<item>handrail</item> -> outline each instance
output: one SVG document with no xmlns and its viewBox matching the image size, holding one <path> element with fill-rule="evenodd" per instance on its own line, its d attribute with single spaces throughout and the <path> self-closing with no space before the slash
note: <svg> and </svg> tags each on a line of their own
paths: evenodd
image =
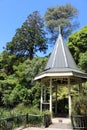
<svg viewBox="0 0 87 130">
<path fill-rule="evenodd" d="M 72 125 L 73 129 L 76 129 L 87 130 L 87 116 L 85 115 L 72 115 L 71 118 Z"/>
<path fill-rule="evenodd" d="M 8 130 L 12 130 L 12 129 L 23 125 L 27 126 L 25 125 L 32 125 L 36 126 L 40 125 L 38 126 L 42 125 L 43 121 L 43 117 L 41 115 L 27 114 L 21 114 L 23 115 L 19 115 L 11 117 L 4 118 L 0 118 L 0 128 L 2 128 L 4 130 L 4 129 Z"/>
</svg>

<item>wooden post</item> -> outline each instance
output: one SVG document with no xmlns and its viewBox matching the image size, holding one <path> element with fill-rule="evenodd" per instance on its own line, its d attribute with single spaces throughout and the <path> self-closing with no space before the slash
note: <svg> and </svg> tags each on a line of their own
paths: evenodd
<svg viewBox="0 0 87 130">
<path fill-rule="evenodd" d="M 46 102 L 46 87 L 44 87 L 44 102 Z"/>
<path fill-rule="evenodd" d="M 50 111 L 52 114 L 52 79 L 50 77 Z"/>
<path fill-rule="evenodd" d="M 43 86 L 41 84 L 41 100 L 40 111 L 42 111 L 42 107 L 43 99 Z"/>
<path fill-rule="evenodd" d="M 79 93 L 82 93 L 83 91 L 82 87 L 82 83 L 79 83 Z"/>
<path fill-rule="evenodd" d="M 71 117 L 71 97 L 70 88 L 71 90 L 70 85 L 70 78 L 68 78 L 68 92 L 69 98 L 68 96 L 69 108 L 69 117 Z"/>
<path fill-rule="evenodd" d="M 56 99 L 55 110 L 55 114 L 57 114 L 57 85 L 56 87 Z"/>
</svg>

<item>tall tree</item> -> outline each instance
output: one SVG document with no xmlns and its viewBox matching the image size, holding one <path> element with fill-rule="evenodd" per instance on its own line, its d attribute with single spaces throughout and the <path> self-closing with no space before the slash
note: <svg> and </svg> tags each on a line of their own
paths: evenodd
<svg viewBox="0 0 87 130">
<path fill-rule="evenodd" d="M 85 26 L 82 28 L 78 31 L 77 31 L 70 36 L 68 40 L 68 46 L 78 66 L 79 64 L 80 68 L 86 72 L 87 72 L 87 68 L 86 70 L 87 66 L 86 68 L 87 64 L 87 26 Z"/>
<path fill-rule="evenodd" d="M 13 53 L 17 55 L 25 56 L 30 58 L 31 59 L 33 58 L 37 51 L 38 51 L 42 52 L 41 51 L 45 52 L 47 48 L 47 46 L 46 41 L 47 43 L 46 32 L 44 30 L 44 22 L 40 15 L 38 11 L 36 11 L 34 12 L 28 16 L 27 20 L 23 23 L 22 27 L 17 29 L 16 33 L 11 42 L 7 43 L 6 50 L 7 48 L 8 52 Z"/>
<path fill-rule="evenodd" d="M 65 5 L 59 6 L 51 8 L 48 8 L 48 9 L 45 15 L 46 26 L 48 30 L 52 36 L 51 39 L 54 40 L 56 39 L 58 34 L 59 26 L 61 27 L 61 32 L 65 39 L 66 39 L 68 35 L 70 35 L 73 30 L 79 26 L 77 25 L 79 25 L 77 21 L 77 17 L 75 16 L 78 16 L 78 10 L 74 7 L 69 4 L 67 4 Z"/>
</svg>

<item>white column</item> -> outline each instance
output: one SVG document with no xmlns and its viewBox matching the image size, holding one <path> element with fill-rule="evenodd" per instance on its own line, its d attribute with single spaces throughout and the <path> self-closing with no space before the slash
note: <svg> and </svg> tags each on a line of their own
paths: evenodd
<svg viewBox="0 0 87 130">
<path fill-rule="evenodd" d="M 40 111 L 42 111 L 42 107 L 43 99 L 43 87 L 41 83 L 41 100 L 40 107 Z"/>
<path fill-rule="evenodd" d="M 52 114 L 52 79 L 50 79 L 50 111 Z"/>
<path fill-rule="evenodd" d="M 69 117 L 71 117 L 71 97 L 70 88 L 71 90 L 70 85 L 70 78 L 68 78 L 68 90 L 69 98 L 68 96 L 69 108 Z"/>
</svg>

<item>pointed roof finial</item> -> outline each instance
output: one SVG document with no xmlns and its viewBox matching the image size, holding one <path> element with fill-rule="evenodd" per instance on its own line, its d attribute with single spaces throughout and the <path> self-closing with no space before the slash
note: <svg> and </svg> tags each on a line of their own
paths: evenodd
<svg viewBox="0 0 87 130">
<path fill-rule="evenodd" d="M 59 24 L 59 34 L 61 34 L 61 28 Z"/>
</svg>

